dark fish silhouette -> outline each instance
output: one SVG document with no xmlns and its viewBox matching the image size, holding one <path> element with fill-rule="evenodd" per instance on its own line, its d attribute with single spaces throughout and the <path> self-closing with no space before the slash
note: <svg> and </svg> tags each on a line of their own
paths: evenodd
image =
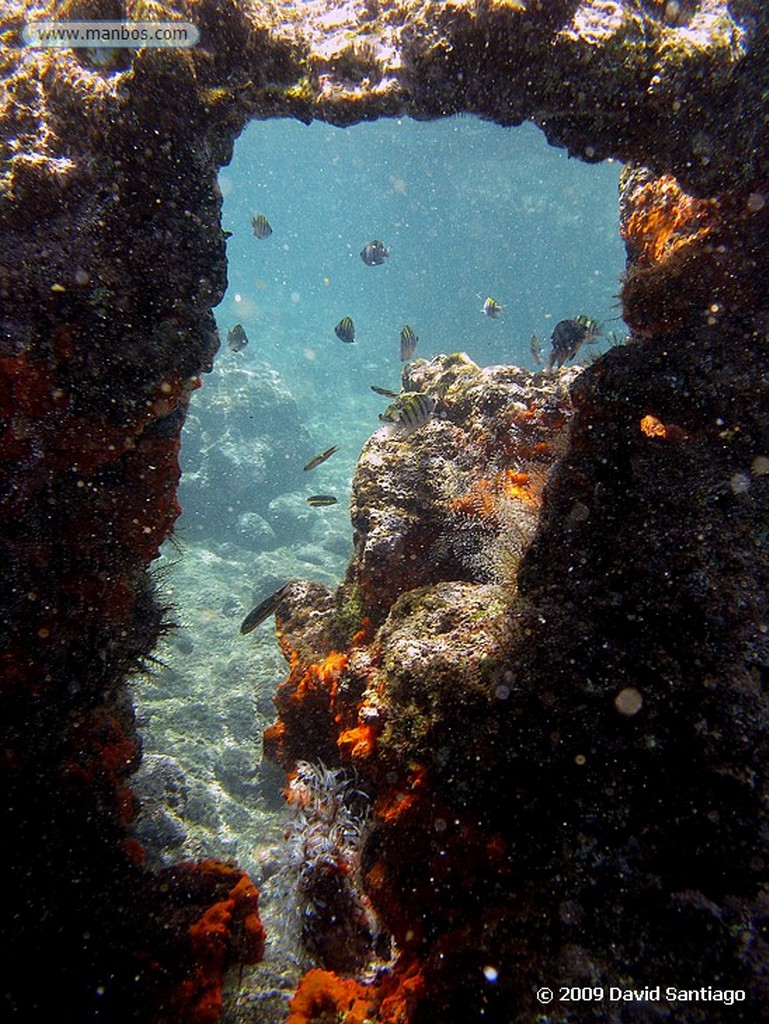
<svg viewBox="0 0 769 1024">
<path fill-rule="evenodd" d="M 400 332 L 400 358 L 404 361 L 410 359 L 416 349 L 419 339 L 417 335 L 409 325 L 405 325 Z"/>
<path fill-rule="evenodd" d="M 530 341 L 530 351 L 536 365 L 541 365 L 543 361 L 541 344 L 537 334 L 532 334 Z"/>
<path fill-rule="evenodd" d="M 309 471 L 315 468 L 324 462 L 334 454 L 338 448 L 338 446 L 334 445 L 312 458 L 303 468 L 304 472 Z"/>
<path fill-rule="evenodd" d="M 385 388 L 380 387 L 375 385 L 370 385 L 370 389 L 377 394 L 393 399 L 395 399 L 398 397 L 398 393 Z"/>
<path fill-rule="evenodd" d="M 241 324 L 237 324 L 228 332 L 227 341 L 228 350 L 232 352 L 238 352 L 245 348 L 248 343 L 248 339 L 245 331 Z"/>
<path fill-rule="evenodd" d="M 306 500 L 309 505 L 313 507 L 320 507 L 333 505 L 339 502 L 336 497 L 329 495 L 314 495 L 307 498 Z"/>
<path fill-rule="evenodd" d="M 284 585 L 256 606 L 245 618 L 241 624 L 240 629 L 240 634 L 248 634 L 273 614 L 285 593 L 288 583 Z"/>
<path fill-rule="evenodd" d="M 335 333 L 340 340 L 346 343 L 352 343 L 355 339 L 355 328 L 353 320 L 348 316 L 342 318 L 335 328 Z"/>
<path fill-rule="evenodd" d="M 254 236 L 259 239 L 266 239 L 274 232 L 266 217 L 262 214 L 258 214 L 252 218 L 251 224 Z"/>
<path fill-rule="evenodd" d="M 367 243 L 361 251 L 360 256 L 364 263 L 368 266 L 374 266 L 381 265 L 390 254 L 387 248 L 381 241 L 374 239 Z"/>
<path fill-rule="evenodd" d="M 582 314 L 572 319 L 560 321 L 555 327 L 551 336 L 551 350 L 548 361 L 548 369 L 559 368 L 567 361 L 575 356 L 583 344 L 592 344 L 603 336 L 603 325 Z"/>
</svg>

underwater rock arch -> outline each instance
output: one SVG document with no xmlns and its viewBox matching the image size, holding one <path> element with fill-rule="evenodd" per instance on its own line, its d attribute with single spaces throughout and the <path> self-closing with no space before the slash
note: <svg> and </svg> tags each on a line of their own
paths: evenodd
<svg viewBox="0 0 769 1024">
<path fill-rule="evenodd" d="M 571 861 L 581 901 L 563 898 L 562 935 L 534 933 L 526 948 L 532 959 L 568 978 L 592 976 L 620 939 L 606 918 L 614 903 L 590 893 L 589 858 L 609 865 L 611 899 L 620 900 L 626 863 L 636 888 L 623 907 L 637 935 L 612 961 L 629 963 L 643 944 L 655 966 L 689 970 L 683 940 L 667 960 L 657 931 L 681 920 L 703 937 L 731 980 L 752 988 L 754 1011 L 768 999 L 760 969 L 765 817 L 757 796 L 765 772 L 766 584 L 767 395 L 765 382 L 769 195 L 767 9 L 762 0 L 474 0 L 275 3 L 70 0 L 38 5 L 2 0 L 0 132 L 0 449 L 3 484 L 2 700 L 4 805 L 5 999 L 18 1020 L 55 1007 L 59 1019 L 216 1020 L 223 968 L 259 958 L 262 940 L 254 893 L 237 871 L 206 863 L 151 876 L 126 831 L 134 809 L 125 780 L 140 756 L 125 680 L 165 627 L 146 572 L 177 516 L 178 444 L 187 402 L 218 347 L 212 312 L 227 283 L 216 174 L 249 119 L 284 116 L 343 125 L 394 114 L 430 119 L 464 111 L 511 126 L 530 118 L 556 143 L 586 161 L 614 157 L 635 166 L 623 176 L 622 221 L 631 263 L 623 288 L 623 311 L 641 344 L 616 350 L 579 380 L 571 445 L 555 471 L 539 529 L 518 581 L 532 613 L 525 654 L 527 733 L 512 724 L 489 748 L 482 775 L 496 801 L 513 785 L 536 838 L 535 850 L 512 861 L 526 892 L 523 922 L 541 920 L 550 896 L 542 871 Z M 33 51 L 21 47 L 21 31 L 29 18 L 86 19 L 125 17 L 195 21 L 202 43 L 190 51 L 115 51 L 102 66 L 86 51 Z M 428 999 L 409 1007 L 410 1020 L 469 1018 L 470 1006 L 453 998 L 467 978 L 462 961 L 478 938 L 466 929 L 434 927 L 403 975 L 423 971 Z M 615 690 L 640 692 L 656 717 L 638 733 L 611 708 Z M 494 915 L 490 943 L 521 957 L 519 926 Z M 510 776 L 506 758 L 515 742 L 538 777 L 537 789 Z M 639 766 L 660 786 L 674 773 L 677 795 L 655 805 L 638 776 Z M 584 785 L 565 769 L 589 736 L 595 750 Z M 50 964 L 46 990 L 30 990 L 17 981 L 44 956 Z M 549 800 L 563 812 L 564 826 L 536 828 Z M 487 1020 L 523 998 L 512 980 Z M 585 531 L 568 530 L 576 504 L 590 512 Z M 577 904 L 597 922 L 574 938 Z M 410 870 L 395 855 L 386 865 L 395 881 Z M 663 893 L 649 913 L 645 901 L 661 876 Z M 719 867 L 733 854 L 740 868 L 731 879 Z M 656 826 L 660 813 L 676 822 L 669 837 Z M 379 898 L 397 921 L 398 898 Z M 485 909 L 474 892 L 475 921 Z M 697 870 L 684 871 L 682 848 Z"/>
</svg>

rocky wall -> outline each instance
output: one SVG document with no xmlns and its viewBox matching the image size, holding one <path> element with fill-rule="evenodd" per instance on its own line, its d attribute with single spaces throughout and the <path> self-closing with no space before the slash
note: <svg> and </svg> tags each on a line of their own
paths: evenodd
<svg viewBox="0 0 769 1024">
<path fill-rule="evenodd" d="M 216 1020 L 222 971 L 260 956 L 261 935 L 249 882 L 213 864 L 152 876 L 126 831 L 135 809 L 125 780 L 141 756 L 124 681 L 167 627 L 147 570 L 177 516 L 178 444 L 187 404 L 219 345 L 211 312 L 227 283 L 216 174 L 247 120 L 283 115 L 343 124 L 394 114 L 430 118 L 466 111 L 511 126 L 528 118 L 581 159 L 616 158 L 643 166 L 624 181 L 623 227 L 632 263 L 623 286 L 624 312 L 638 342 L 615 351 L 579 380 L 570 446 L 556 467 L 519 584 L 521 611 L 501 633 L 516 691 L 486 742 L 488 715 L 477 708 L 466 726 L 459 777 L 439 763 L 399 779 L 404 802 L 381 791 L 380 813 L 398 828 L 379 831 L 369 847 L 370 895 L 409 955 L 380 1001 L 382 1019 L 467 1020 L 482 1007 L 487 1020 L 535 1019 L 529 988 L 546 968 L 549 978 L 631 977 L 642 963 L 703 978 L 710 967 L 751 990 L 751 1021 L 763 1012 L 762 810 L 758 802 L 765 768 L 761 686 L 766 673 L 766 384 L 767 14 L 762 0 L 553 0 L 493 0 L 282 4 L 89 0 L 0 3 L 0 459 L 3 562 L 0 718 L 3 724 L 3 1000 L 8 1020 Z M 192 19 L 202 32 L 193 50 L 34 51 L 19 45 L 25 20 L 126 17 Z M 497 988 L 488 989 L 471 966 L 498 949 L 517 967 Z M 429 807 L 445 823 L 459 801 L 464 811 L 436 846 L 410 816 Z M 475 850 L 459 875 L 452 867 L 437 905 L 424 867 Z M 364 589 L 347 602 L 348 625 L 362 608 L 378 626 L 396 595 L 376 609 Z M 390 757 L 420 767 L 426 749 L 393 738 Z M 417 890 L 420 923 L 408 948 L 405 894 Z M 414 585 L 452 587 L 449 556 L 442 581 L 415 565 Z M 339 756 L 370 752 L 364 729 Z M 18 981 L 45 961 L 43 986 Z M 420 680 L 393 687 L 394 710 Z M 479 791 L 487 796 L 465 821 L 464 808 Z M 402 837 L 419 839 L 410 859 Z"/>
</svg>

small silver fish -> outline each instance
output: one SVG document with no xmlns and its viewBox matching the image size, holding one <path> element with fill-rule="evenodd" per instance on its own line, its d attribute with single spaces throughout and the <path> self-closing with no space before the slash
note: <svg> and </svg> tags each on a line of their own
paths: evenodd
<svg viewBox="0 0 769 1024">
<path fill-rule="evenodd" d="M 402 439 L 408 436 L 431 419 L 438 404 L 436 397 L 420 392 L 404 392 L 378 417 L 387 429 L 388 436 Z"/>
<path fill-rule="evenodd" d="M 398 393 L 385 388 L 374 385 L 370 385 L 370 389 L 377 394 L 393 399 L 395 399 L 398 397 Z"/>
<path fill-rule="evenodd" d="M 330 506 L 338 503 L 338 499 L 334 496 L 330 495 L 324 495 L 321 494 L 308 497 L 306 501 L 311 507 L 319 507 Z"/>
<path fill-rule="evenodd" d="M 334 454 L 337 450 L 339 446 L 335 445 L 330 447 L 321 453 L 313 457 L 302 469 L 306 472 L 312 470 L 324 462 Z"/>
<path fill-rule="evenodd" d="M 491 297 L 487 297 L 483 304 L 481 311 L 486 318 L 494 319 L 498 318 L 503 311 L 504 307 Z"/>
<path fill-rule="evenodd" d="M 261 240 L 268 238 L 274 232 L 267 218 L 262 214 L 258 214 L 252 218 L 251 224 L 254 236 Z"/>
<path fill-rule="evenodd" d="M 410 359 L 416 349 L 419 339 L 417 335 L 409 325 L 405 325 L 400 332 L 400 357 L 403 362 Z"/>
<path fill-rule="evenodd" d="M 339 339 L 345 343 L 353 343 L 355 339 L 355 328 L 353 320 L 348 316 L 344 316 L 339 322 L 334 329 L 335 333 Z"/>
<path fill-rule="evenodd" d="M 256 606 L 245 618 L 240 627 L 240 634 L 248 634 L 269 617 L 274 614 L 280 601 L 284 595 L 288 584 L 284 585 Z"/>
<path fill-rule="evenodd" d="M 228 332 L 227 339 L 227 346 L 229 351 L 234 352 L 239 352 L 243 350 L 249 342 L 245 331 L 241 324 L 237 324 Z"/>
<path fill-rule="evenodd" d="M 360 252 L 360 257 L 367 266 L 374 266 L 381 265 L 386 258 L 390 256 L 390 252 L 381 241 L 374 239 L 367 243 Z"/>
</svg>

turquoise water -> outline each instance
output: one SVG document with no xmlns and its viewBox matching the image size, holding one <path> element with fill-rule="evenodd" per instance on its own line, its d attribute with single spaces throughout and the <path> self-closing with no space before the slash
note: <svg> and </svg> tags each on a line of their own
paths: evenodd
<svg viewBox="0 0 769 1024">
<path fill-rule="evenodd" d="M 390 119 L 341 130 L 318 123 L 307 126 L 291 121 L 252 122 L 237 142 L 233 162 L 219 174 L 224 199 L 223 228 L 234 233 L 228 242 L 229 290 L 216 312 L 223 339 L 235 322 L 244 325 L 251 343 L 236 359 L 263 359 L 277 369 L 312 421 L 343 409 L 371 410 L 373 431 L 379 406 L 369 390 L 370 383 L 398 389 L 401 367 L 398 342 L 401 327 L 408 322 L 421 338 L 415 356 L 429 358 L 441 352 L 464 351 L 478 364 L 515 363 L 532 367 L 530 336 L 537 332 L 545 348 L 555 322 L 582 313 L 603 321 L 617 315 L 615 298 L 625 254 L 618 233 L 617 190 L 619 164 L 585 165 L 548 146 L 542 134 L 530 124 L 510 130 L 467 117 L 428 123 Z M 382 266 L 367 267 L 359 257 L 360 249 L 372 238 L 381 239 L 393 254 Z M 344 315 L 354 318 L 357 342 L 346 346 L 335 337 L 334 327 Z M 266 214 L 274 233 L 263 241 L 253 237 L 250 220 L 255 213 Z M 490 321 L 479 312 L 487 295 L 504 305 L 504 317 Z M 224 345 L 219 359 L 233 358 Z"/>
<path fill-rule="evenodd" d="M 531 334 L 539 336 L 546 359 L 551 331 L 558 321 L 584 314 L 623 334 L 615 297 L 625 257 L 618 230 L 618 164 L 586 165 L 549 146 L 532 124 L 511 130 L 470 118 L 454 118 L 430 123 L 390 119 L 343 129 L 284 120 L 251 123 L 237 142 L 232 163 L 220 172 L 224 229 L 232 233 L 227 243 L 229 287 L 216 315 L 223 343 L 212 373 L 194 397 L 183 440 L 180 535 L 190 540 L 230 540 L 253 550 L 253 515 L 276 529 L 267 549 L 307 544 L 340 556 L 340 576 L 352 542 L 347 499 L 357 457 L 388 401 L 371 391 L 371 384 L 398 391 L 402 367 L 399 338 L 406 323 L 420 336 L 414 358 L 463 351 L 480 366 L 513 363 L 537 369 L 531 351 Z M 245 384 L 242 369 L 264 373 L 264 364 L 277 374 L 297 405 L 284 424 L 257 400 L 258 380 Z M 362 247 L 377 238 L 392 252 L 381 266 L 367 266 L 360 257 Z M 245 328 L 249 344 L 238 353 L 228 351 L 227 334 L 237 323 Z M 340 450 L 313 473 L 302 473 L 304 462 L 334 444 Z M 338 497 L 338 506 L 308 510 L 304 499 L 319 492 Z M 342 343 L 333 330 L 343 317 L 354 319 L 356 342 Z M 254 238 L 251 219 L 265 214 L 273 230 L 267 239 Z M 480 312 L 488 295 L 503 305 L 503 316 L 492 320 Z M 605 343 L 580 352 L 580 358 L 591 358 Z M 290 521 L 271 503 L 277 497 Z"/>
<path fill-rule="evenodd" d="M 274 717 L 272 697 L 285 671 L 270 619 L 244 638 L 238 632 L 243 616 L 289 578 L 313 579 L 335 588 L 353 550 L 348 496 L 358 455 L 388 401 L 370 390 L 371 383 L 397 390 L 400 384 L 399 330 L 408 322 L 420 337 L 417 358 L 464 350 L 477 364 L 516 363 L 535 369 L 529 339 L 537 332 L 544 348 L 557 321 L 583 314 L 603 321 L 613 316 L 624 253 L 618 234 L 618 164 L 587 166 L 550 147 L 532 125 L 510 131 L 466 117 L 435 122 L 381 121 L 344 130 L 277 120 L 250 124 L 237 143 L 232 164 L 220 172 L 230 285 L 216 313 L 223 341 L 212 372 L 194 394 L 183 434 L 181 503 L 185 511 L 175 530 L 182 549 L 168 548 L 163 598 L 174 606 L 181 629 L 162 653 L 167 669 L 141 692 L 147 752 L 175 751 L 197 802 L 184 819 L 191 836 L 171 856 L 235 856 L 259 881 L 261 868 L 252 850 L 277 830 L 274 809 L 283 781 L 260 762 L 258 737 Z M 359 252 L 371 238 L 380 238 L 393 252 L 382 266 L 368 267 Z M 237 322 L 244 326 L 250 342 L 240 353 L 228 352 L 225 336 Z M 343 344 L 333 330 L 343 316 L 352 316 L 358 329 L 355 344 Z M 250 219 L 259 212 L 268 217 L 274 232 L 264 241 L 254 237 Z M 302 472 L 305 461 L 334 444 L 340 449 L 313 472 Z M 487 295 L 504 305 L 502 318 L 491 320 L 480 313 Z M 310 508 L 305 499 L 315 492 L 337 496 L 334 507 Z"/>
<path fill-rule="evenodd" d="M 272 938 L 267 964 L 283 980 L 267 984 L 276 1006 L 270 1020 L 284 1019 L 286 1001 L 296 982 L 295 937 L 287 923 L 283 882 L 271 889 L 271 873 L 287 861 L 282 772 L 261 757 L 260 735 L 276 716 L 272 699 L 286 671 L 271 617 L 244 637 L 238 630 L 246 614 L 289 579 L 312 579 L 333 589 L 343 577 L 352 549 L 349 496 L 357 458 L 389 400 L 371 392 L 372 383 L 398 391 L 401 373 L 399 331 L 408 322 L 420 337 L 416 358 L 464 350 L 479 366 L 513 362 L 535 370 L 529 338 L 538 333 L 547 356 L 549 336 L 557 321 L 583 314 L 602 321 L 613 317 L 624 252 L 618 233 L 617 189 L 619 165 L 583 165 L 552 149 L 531 125 L 511 131 L 465 118 L 433 123 L 382 121 L 345 130 L 283 121 L 250 124 L 239 140 L 232 163 L 220 173 L 230 286 L 216 313 L 223 343 L 213 369 L 192 399 L 182 445 L 181 552 L 168 548 L 160 596 L 174 606 L 180 627 L 160 651 L 164 668 L 135 692 L 145 752 L 183 780 L 184 808 L 142 823 L 142 839 L 167 862 L 211 856 L 238 861 L 262 889 L 262 911 Z M 365 266 L 359 251 L 372 238 L 381 239 L 392 253 L 382 266 Z M 238 353 L 227 350 L 226 333 L 240 322 L 250 343 Z M 356 343 L 343 344 L 333 330 L 344 315 L 355 320 Z M 274 233 L 263 241 L 254 237 L 250 219 L 260 212 L 268 218 Z M 303 463 L 332 444 L 340 450 L 310 473 Z M 489 295 L 505 307 L 500 319 L 485 318 L 480 309 Z M 312 493 L 333 494 L 339 504 L 313 509 L 305 500 Z M 257 971 L 250 986 L 256 994 L 266 985 Z"/>
</svg>

